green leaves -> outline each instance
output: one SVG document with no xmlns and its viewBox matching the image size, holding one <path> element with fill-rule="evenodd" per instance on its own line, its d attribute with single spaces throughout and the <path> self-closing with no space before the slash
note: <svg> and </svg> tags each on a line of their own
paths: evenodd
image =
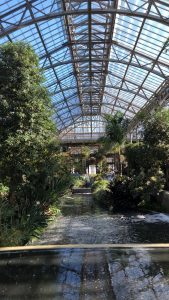
<svg viewBox="0 0 169 300">
<path fill-rule="evenodd" d="M 125 153 L 128 163 L 130 173 L 132 176 L 132 180 L 130 186 L 131 192 L 135 195 L 139 196 L 143 201 L 144 205 L 148 203 L 153 199 L 157 199 L 158 193 L 166 187 L 166 182 L 168 181 L 167 174 L 167 164 L 169 156 L 169 109 L 160 109 L 152 116 L 144 121 L 144 138 L 142 143 L 136 144 L 138 143 L 127 145 L 125 149 Z"/>
<path fill-rule="evenodd" d="M 29 44 L 21 43 L 9 43 L 0 47 L 0 145 L 0 172 L 1 194 L 6 200 L 8 209 L 12 205 L 13 216 L 11 227 L 17 224 L 17 228 L 21 234 L 30 235 L 39 224 L 42 225 L 40 222 L 45 220 L 45 211 L 69 185 L 69 179 L 67 175 L 69 172 L 69 165 L 66 159 L 60 157 L 58 142 L 56 135 L 56 128 L 52 118 L 52 105 L 46 89 L 43 85 L 44 79 L 39 66 L 38 58 Z M 3 218 L 4 222 L 8 226 L 8 218 Z M 28 221 L 28 214 L 32 217 Z M 37 202 L 40 203 L 37 209 Z M 23 222 L 26 226 L 21 226 Z"/>
<path fill-rule="evenodd" d="M 2 100 L 0 103 L 0 120 L 3 120 L 0 129 L 0 150 L 2 161 L 5 167 L 8 176 L 15 176 L 15 172 L 20 172 L 20 165 L 27 167 L 27 162 L 32 161 L 31 166 L 35 163 L 37 158 L 46 146 L 56 131 L 54 124 L 51 120 L 52 111 L 51 108 L 51 103 L 46 90 L 42 85 L 43 81 L 43 77 L 38 64 L 38 59 L 31 47 L 28 45 L 20 42 L 20 43 L 6 44 L 0 48 L 0 96 Z M 14 175 L 10 174 L 12 165 Z M 14 152 L 17 159 L 14 159 Z M 9 170 L 7 170 L 7 165 L 9 166 Z M 10 162 L 10 156 L 12 159 Z"/>
<path fill-rule="evenodd" d="M 113 144 L 122 144 L 124 137 L 126 133 L 128 122 L 127 120 L 123 118 L 123 114 L 120 112 L 116 112 L 115 115 L 107 115 L 106 118 L 107 123 L 106 126 L 106 136 L 110 139 Z"/>
<path fill-rule="evenodd" d="M 154 147 L 155 146 L 160 145 L 164 145 L 169 144 L 169 110 L 167 109 L 163 109 L 158 111 L 153 115 L 145 125 L 144 134 L 144 142 L 149 145 Z"/>
</svg>

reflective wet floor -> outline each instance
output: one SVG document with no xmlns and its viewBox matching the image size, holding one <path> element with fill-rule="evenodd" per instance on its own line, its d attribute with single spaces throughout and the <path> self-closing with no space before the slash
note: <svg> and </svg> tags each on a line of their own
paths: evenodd
<svg viewBox="0 0 169 300">
<path fill-rule="evenodd" d="M 73 300 L 107 300 L 105 299 L 130 300 L 134 299 L 143 300 L 152 300 L 156 299 L 169 300 L 169 249 L 143 249 L 139 248 L 135 249 L 109 249 L 104 247 L 99 249 L 81 248 L 60 249 L 48 251 L 31 251 L 19 252 L 11 254 L 0 254 L 0 299 L 12 300 L 35 299 L 33 300 L 41 299 L 60 300 L 64 299 Z"/>
<path fill-rule="evenodd" d="M 47 245 L 51 244 L 58 245 L 68 244 L 66 248 L 44 251 L 18 251 L 14 253 L 0 252 L 0 299 L 10 300 L 14 299 L 19 300 L 27 299 L 60 300 L 107 300 L 111 299 L 124 300 L 152 300 L 156 299 L 169 300 L 169 248 L 145 248 L 141 245 L 135 249 L 132 243 L 165 243 L 169 242 L 169 215 L 160 213 L 151 213 L 143 214 L 138 212 L 134 212 L 126 214 L 112 214 L 97 207 L 93 201 L 90 195 L 74 195 L 65 197 L 61 204 L 62 216 L 58 218 L 52 223 L 39 240 L 33 242 L 34 245 Z M 130 248 L 115 248 L 112 244 L 125 244 L 131 243 Z M 110 248 L 104 245 L 110 243 Z M 77 244 L 73 248 L 71 244 Z M 86 244 L 83 247 L 79 244 Z"/>
<path fill-rule="evenodd" d="M 34 242 L 34 244 L 89 244 L 107 244 L 116 243 L 120 244 L 129 243 L 169 243 L 169 215 L 161 213 L 147 213 L 145 214 L 137 212 L 133 212 L 125 214 L 113 214 L 98 207 L 93 201 L 91 195 L 74 195 L 72 196 L 68 196 L 63 199 L 61 205 L 62 215 L 54 221 L 44 233 L 39 241 Z"/>
</svg>

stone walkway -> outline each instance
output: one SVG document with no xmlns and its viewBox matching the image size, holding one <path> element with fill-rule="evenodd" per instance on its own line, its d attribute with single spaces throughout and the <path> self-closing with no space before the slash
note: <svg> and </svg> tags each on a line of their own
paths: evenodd
<svg viewBox="0 0 169 300">
<path fill-rule="evenodd" d="M 102 249 L 93 250 L 87 249 L 80 250 L 76 249 L 68 249 L 60 253 L 60 265 L 57 276 L 58 289 L 60 297 L 55 299 L 82 300 L 107 300 L 111 299 L 122 300 L 169 300 L 169 252 L 163 253 L 159 257 L 158 253 L 143 249 L 131 250 L 116 250 L 104 249 L 104 245 Z M 68 197 L 63 204 L 63 211 L 65 211 L 65 215 L 58 218 L 48 228 L 39 241 L 34 242 L 34 244 L 89 244 L 122 243 L 132 243 L 135 237 L 136 231 L 132 231 L 134 226 L 139 226 L 138 221 L 143 223 L 143 217 L 135 216 L 131 217 L 116 215 L 110 215 L 106 212 L 101 211 L 93 208 L 90 195 L 84 196 L 76 196 Z M 74 201 L 73 211 L 71 201 Z M 162 259 L 166 260 L 165 265 Z"/>
<path fill-rule="evenodd" d="M 160 266 L 160 264 L 153 262 L 152 257 L 153 254 L 146 250 L 142 250 L 128 251 L 124 251 L 120 259 L 111 253 L 108 253 L 108 263 L 112 286 L 114 293 L 116 296 L 115 300 L 136 300 L 153 300 L 157 299 L 162 300 L 169 300 L 169 277 L 164 275 L 164 270 Z M 154 256 L 156 255 L 154 252 Z"/>
</svg>

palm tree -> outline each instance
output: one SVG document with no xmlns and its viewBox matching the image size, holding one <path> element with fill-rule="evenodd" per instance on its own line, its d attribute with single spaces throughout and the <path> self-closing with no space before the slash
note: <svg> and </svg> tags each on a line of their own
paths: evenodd
<svg viewBox="0 0 169 300">
<path fill-rule="evenodd" d="M 117 153 L 118 153 L 118 157 L 120 174 L 122 175 L 122 171 L 121 152 L 121 147 L 124 141 L 125 136 L 127 132 L 128 123 L 128 119 L 124 119 L 123 115 L 121 112 L 117 112 L 113 115 L 107 115 L 105 116 L 106 122 L 106 134 L 104 138 L 102 140 L 103 147 L 105 150 L 106 153 L 106 149 L 110 150 L 110 149 Z"/>
<path fill-rule="evenodd" d="M 87 160 L 89 159 L 91 151 L 89 147 L 85 146 L 82 146 L 81 149 L 81 158 L 82 168 L 84 173 L 86 172 Z"/>
</svg>

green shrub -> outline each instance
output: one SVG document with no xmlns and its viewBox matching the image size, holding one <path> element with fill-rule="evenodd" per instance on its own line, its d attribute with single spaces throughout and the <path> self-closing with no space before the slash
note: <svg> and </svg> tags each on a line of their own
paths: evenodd
<svg viewBox="0 0 169 300">
<path fill-rule="evenodd" d="M 160 109 L 148 119 L 143 122 L 144 131 L 144 135 L 143 142 L 138 144 L 138 143 L 127 145 L 125 149 L 125 154 L 128 164 L 129 173 L 132 178 L 129 187 L 130 191 L 134 199 L 139 199 L 140 205 L 148 207 L 157 207 L 157 199 L 159 194 L 164 188 L 168 188 L 168 181 L 169 175 L 168 171 L 169 151 L 169 109 Z"/>
<path fill-rule="evenodd" d="M 109 207 L 111 202 L 111 195 L 110 184 L 108 180 L 104 179 L 99 176 L 98 175 L 92 185 L 92 191 L 94 199 L 96 200 L 98 204 L 104 207 Z"/>
<path fill-rule="evenodd" d="M 80 188 L 85 187 L 86 181 L 85 177 L 81 176 L 77 177 L 74 177 L 74 187 L 76 188 Z"/>
<path fill-rule="evenodd" d="M 1 228 L 0 237 L 1 246 L 9 243 L 11 235 L 11 245 L 25 243 L 31 235 L 35 233 L 37 228 L 45 226 L 48 217 L 45 214 L 51 205 L 56 205 L 60 196 L 66 192 L 71 183 L 70 168 L 70 158 L 65 154 L 60 152 L 59 140 L 56 136 L 56 128 L 55 124 L 52 120 L 53 113 L 51 100 L 44 85 L 44 79 L 37 55 L 29 45 L 22 42 L 16 43 L 8 43 L 0 47 L 0 154 L 0 224 Z"/>
<path fill-rule="evenodd" d="M 160 168 L 157 169 L 151 168 L 146 174 L 142 168 L 142 170 L 139 175 L 135 176 L 133 176 L 133 178 L 129 186 L 129 188 L 132 194 L 133 198 L 141 199 L 140 200 L 140 205 L 142 206 L 146 205 L 150 205 L 152 206 L 157 204 L 158 197 L 159 193 L 163 190 L 165 185 L 165 181 L 164 174 Z"/>
<path fill-rule="evenodd" d="M 137 207 L 137 203 L 135 199 L 134 200 L 132 196 L 129 187 L 130 181 L 131 183 L 131 178 L 130 178 L 126 176 L 117 176 L 111 187 L 112 195 L 112 202 L 111 204 L 113 208 L 113 211 L 116 212 L 126 211 L 127 210 L 134 209 Z"/>
</svg>

